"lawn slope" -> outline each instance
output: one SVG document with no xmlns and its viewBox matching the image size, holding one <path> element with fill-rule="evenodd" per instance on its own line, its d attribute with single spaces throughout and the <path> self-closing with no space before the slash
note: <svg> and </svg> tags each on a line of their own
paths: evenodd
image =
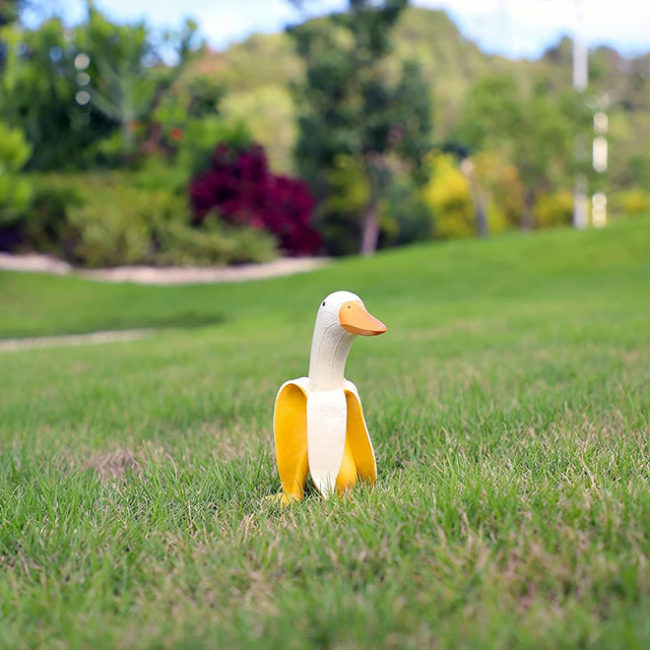
<svg viewBox="0 0 650 650">
<path fill-rule="evenodd" d="M 136 342 L 0 354 L 0 647 L 248 647 L 252 648 L 471 647 L 647 647 L 650 642 L 650 445 L 648 440 L 650 368 L 650 220 L 641 219 L 582 234 L 566 230 L 402 249 L 367 260 L 346 260 L 310 274 L 246 284 L 179 287 L 104 285 L 77 278 L 0 273 L 0 337 L 71 333 L 123 327 L 184 325 Z M 285 379 L 305 374 L 315 310 L 323 296 L 340 287 L 358 292 L 390 329 L 386 336 L 356 341 L 346 375 L 359 386 L 378 459 L 379 479 L 376 489 L 358 489 L 351 500 L 322 502 L 312 491 L 304 503 L 284 510 L 264 498 L 279 491 L 272 455 L 271 416 L 276 389 Z"/>
</svg>

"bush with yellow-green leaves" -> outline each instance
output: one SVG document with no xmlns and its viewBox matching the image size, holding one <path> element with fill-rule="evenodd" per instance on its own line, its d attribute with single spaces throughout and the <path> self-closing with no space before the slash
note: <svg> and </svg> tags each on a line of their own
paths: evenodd
<svg viewBox="0 0 650 650">
<path fill-rule="evenodd" d="M 24 178 L 19 176 L 18 173 L 27 161 L 31 153 L 31 148 L 20 129 L 11 128 L 4 123 L 0 121 L 0 227 L 6 226 L 16 220 L 29 203 L 31 192 L 30 183 Z"/>
</svg>

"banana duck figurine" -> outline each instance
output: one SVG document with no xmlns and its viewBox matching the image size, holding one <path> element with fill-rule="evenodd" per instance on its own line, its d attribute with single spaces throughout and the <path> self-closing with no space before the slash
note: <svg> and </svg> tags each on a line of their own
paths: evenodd
<svg viewBox="0 0 650 650">
<path fill-rule="evenodd" d="M 341 495 L 356 483 L 357 478 L 375 483 L 377 474 L 374 453 L 363 415 L 357 387 L 343 376 L 349 351 L 356 335 L 375 336 L 387 331 L 386 326 L 367 311 L 362 300 L 355 294 L 345 291 L 336 291 L 323 300 L 317 312 L 310 357 L 309 376 L 286 381 L 281 387 L 276 399 L 274 414 L 274 432 L 277 463 L 283 490 L 280 501 L 285 504 L 293 500 L 302 500 L 308 471 L 319 491 L 325 498 L 336 490 Z"/>
</svg>

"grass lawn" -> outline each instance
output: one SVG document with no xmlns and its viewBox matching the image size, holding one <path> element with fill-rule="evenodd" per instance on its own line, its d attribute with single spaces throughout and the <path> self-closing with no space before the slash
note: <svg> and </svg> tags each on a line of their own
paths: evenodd
<svg viewBox="0 0 650 650">
<path fill-rule="evenodd" d="M 348 260 L 310 274 L 246 284 L 164 288 L 100 284 L 77 278 L 0 273 L 0 337 L 80 332 L 123 327 L 178 326 L 134 343 L 0 353 L 0 648 L 269 648 L 650 647 L 650 219 L 638 218 L 596 232 L 555 231 L 401 249 L 369 260 Z M 283 380 L 306 374 L 314 312 L 325 295 L 339 287 L 355 291 L 390 329 L 384 337 L 355 341 L 345 374 L 358 385 L 378 458 L 378 486 L 356 490 L 352 499 L 323 501 L 312 490 L 304 502 L 285 509 L 264 499 L 280 490 L 272 452 L 271 418 L 275 393 Z"/>
</svg>

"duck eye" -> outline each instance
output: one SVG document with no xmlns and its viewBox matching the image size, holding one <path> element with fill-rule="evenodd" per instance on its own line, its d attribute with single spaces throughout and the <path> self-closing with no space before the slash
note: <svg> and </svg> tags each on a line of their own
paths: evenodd
<svg viewBox="0 0 650 650">
<path fill-rule="evenodd" d="M 322 305 L 324 308 L 325 304 L 325 301 L 323 301 Z"/>
</svg>

